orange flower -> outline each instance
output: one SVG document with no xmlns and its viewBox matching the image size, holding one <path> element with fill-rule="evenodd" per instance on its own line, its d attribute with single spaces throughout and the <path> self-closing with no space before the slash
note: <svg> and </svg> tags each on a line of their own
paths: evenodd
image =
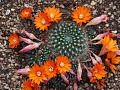
<svg viewBox="0 0 120 90">
<path fill-rule="evenodd" d="M 116 41 L 117 40 L 114 40 L 108 36 L 105 36 L 102 40 L 101 38 L 101 42 L 103 46 L 100 52 L 99 56 L 100 56 L 108 52 L 109 51 L 113 51 L 114 52 L 119 50 L 117 49 L 119 49 L 117 44 Z"/>
<path fill-rule="evenodd" d="M 107 57 L 107 59 L 111 60 L 111 63 L 114 64 L 119 64 L 120 60 L 120 57 L 115 57 L 118 55 L 114 52 L 108 52 Z"/>
<path fill-rule="evenodd" d="M 105 68 L 104 64 L 97 64 L 93 67 L 92 72 L 92 76 L 96 77 L 96 79 L 102 79 L 102 77 L 105 77 L 107 72 L 103 70 L 105 69 Z"/>
<path fill-rule="evenodd" d="M 29 78 L 33 80 L 32 81 L 38 84 L 41 84 L 39 83 L 44 81 L 42 80 L 47 80 L 46 75 L 45 77 L 46 72 L 45 74 L 45 70 L 42 65 L 41 67 L 40 65 L 40 67 L 35 63 L 33 67 L 29 69 L 32 71 L 28 71 L 29 75 Z"/>
<path fill-rule="evenodd" d="M 116 41 L 117 40 L 114 40 L 108 36 L 105 36 L 103 40 L 102 38 L 101 41 L 104 47 L 105 45 L 106 47 L 109 51 L 118 51 L 119 47 L 118 49 L 118 45 L 115 44 L 117 44 Z"/>
<path fill-rule="evenodd" d="M 103 78 L 100 82 L 100 84 L 104 87 L 105 87 L 105 83 L 104 85 L 105 80 Z"/>
<path fill-rule="evenodd" d="M 61 17 L 62 13 L 58 13 L 60 12 L 60 10 L 55 8 L 55 7 L 54 5 L 51 9 L 51 7 L 47 8 L 46 7 L 44 12 L 48 14 L 47 15 L 50 20 L 50 21 L 54 22 L 54 21 L 58 23 L 58 20 L 62 18 Z"/>
<path fill-rule="evenodd" d="M 91 15 L 90 10 L 91 12 L 90 8 L 88 11 L 88 8 L 84 8 L 84 5 L 83 7 L 79 6 L 79 8 L 75 9 L 77 10 L 73 9 L 74 12 L 72 12 L 73 15 L 71 16 L 75 19 L 72 20 L 75 21 L 80 24 L 81 27 L 83 21 L 85 23 L 88 22 L 89 22 L 90 18 L 91 18 L 93 17 L 89 15 Z"/>
<path fill-rule="evenodd" d="M 32 12 L 30 7 L 30 9 L 26 8 L 23 10 L 22 11 L 20 17 L 28 19 L 26 18 L 29 18 L 31 16 L 31 12 Z"/>
<path fill-rule="evenodd" d="M 65 73 L 67 71 L 68 73 L 69 69 L 70 67 L 71 69 L 71 63 L 70 65 L 71 60 L 68 59 L 66 55 L 64 58 L 62 54 L 60 57 L 59 55 L 57 59 L 56 57 L 56 67 L 60 73 Z"/>
<path fill-rule="evenodd" d="M 105 80 L 104 79 L 100 80 L 97 80 L 96 77 L 93 76 L 90 80 L 90 82 L 95 83 L 97 83 L 97 89 L 99 89 L 100 85 L 100 84 L 104 87 L 105 87 L 105 83 L 104 85 Z"/>
<path fill-rule="evenodd" d="M 39 90 L 39 87 L 38 89 L 39 85 L 35 83 L 30 80 L 26 80 L 28 81 L 23 82 L 23 86 L 22 90 Z"/>
<path fill-rule="evenodd" d="M 13 47 L 17 48 L 17 45 L 21 45 L 19 43 L 19 38 L 16 33 L 13 33 L 13 35 L 10 34 L 9 39 L 9 45 L 11 45 L 11 48 L 15 48 Z"/>
<path fill-rule="evenodd" d="M 50 26 L 52 24 L 48 22 L 50 21 L 46 13 L 41 12 L 40 14 L 39 12 L 39 16 L 35 16 L 35 22 L 34 22 L 36 25 L 35 24 L 36 28 L 41 28 L 38 30 L 44 30 L 44 29 L 48 30 L 48 26 Z"/>
<path fill-rule="evenodd" d="M 97 82 L 97 89 L 99 89 L 100 85 L 100 84 L 104 87 L 105 87 L 105 83 L 104 85 L 105 80 L 103 79 L 101 80 L 99 81 L 101 82 Z"/>
<path fill-rule="evenodd" d="M 44 64 L 45 71 L 47 76 L 48 76 L 48 79 L 52 78 L 50 77 L 55 77 L 57 72 L 56 65 L 55 67 L 55 62 L 53 60 L 52 62 L 50 58 L 48 62 L 47 60 Z"/>
<path fill-rule="evenodd" d="M 90 82 L 94 82 L 93 83 L 97 82 L 96 77 L 93 76 L 90 80 Z"/>
<path fill-rule="evenodd" d="M 117 69 L 119 68 L 112 64 L 119 64 L 120 60 L 120 57 L 116 57 L 117 54 L 114 52 L 108 52 L 107 57 L 105 60 L 106 60 L 106 64 L 108 65 L 114 74 L 115 74 L 115 71 L 116 70 L 119 70 Z M 111 63 L 110 64 L 110 62 L 111 62 Z M 114 69 L 115 69 L 115 70 L 114 70 Z"/>
</svg>

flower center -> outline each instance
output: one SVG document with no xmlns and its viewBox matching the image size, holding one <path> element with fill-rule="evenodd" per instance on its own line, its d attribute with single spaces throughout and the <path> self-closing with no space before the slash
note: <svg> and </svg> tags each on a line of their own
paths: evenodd
<svg viewBox="0 0 120 90">
<path fill-rule="evenodd" d="M 28 13 L 30 12 L 25 12 L 26 15 L 30 14 Z"/>
<path fill-rule="evenodd" d="M 64 67 L 65 64 L 62 62 L 60 64 L 61 67 Z"/>
<path fill-rule="evenodd" d="M 97 73 L 98 71 L 96 68 L 94 72 Z"/>
<path fill-rule="evenodd" d="M 14 43 L 17 43 L 17 41 L 15 37 L 13 40 Z"/>
<path fill-rule="evenodd" d="M 53 72 L 53 68 L 54 67 L 50 66 L 49 71 L 52 72 Z"/>
<path fill-rule="evenodd" d="M 37 76 L 40 76 L 41 74 L 41 72 L 39 70 L 37 73 Z"/>
<path fill-rule="evenodd" d="M 83 14 L 79 14 L 79 19 L 83 19 L 84 15 Z"/>
<path fill-rule="evenodd" d="M 52 18 L 53 19 L 55 15 L 52 13 L 50 14 L 50 18 Z"/>
<path fill-rule="evenodd" d="M 34 84 L 32 83 L 31 82 L 31 87 L 35 88 L 34 87 Z"/>
<path fill-rule="evenodd" d="M 46 20 L 44 19 L 43 18 L 41 22 L 43 25 L 46 24 Z"/>
</svg>

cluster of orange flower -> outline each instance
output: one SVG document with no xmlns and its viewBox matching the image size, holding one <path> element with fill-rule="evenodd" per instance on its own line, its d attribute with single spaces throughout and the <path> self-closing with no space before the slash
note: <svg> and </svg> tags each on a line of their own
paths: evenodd
<svg viewBox="0 0 120 90">
<path fill-rule="evenodd" d="M 46 81 L 44 80 L 49 80 L 50 78 L 58 76 L 56 75 L 59 74 L 65 74 L 66 72 L 70 72 L 69 70 L 71 67 L 70 61 L 67 57 L 66 55 L 65 58 L 62 54 L 60 57 L 59 55 L 55 62 L 50 59 L 43 64 L 45 65 L 38 66 L 36 63 L 32 68 L 31 67 L 29 72 L 28 70 L 29 75 L 29 79 L 33 80 L 32 81 L 28 80 L 29 81 L 25 81 L 23 85 L 24 85 L 23 90 L 33 90 L 34 87 L 34 90 L 40 90 L 38 89 L 40 82 Z M 115 75 L 115 70 L 119 69 L 113 64 L 119 64 L 120 60 L 120 57 L 116 55 L 118 54 L 116 52 L 120 51 L 118 47 L 117 42 L 116 40 L 113 40 L 113 37 L 116 36 L 112 33 L 109 33 L 105 35 L 104 34 L 98 35 L 97 39 L 100 39 L 99 44 L 101 44 L 103 45 L 101 50 L 99 54 L 99 56 L 103 55 L 107 53 L 107 56 L 105 60 L 105 64 L 110 67 L 110 68 Z M 55 8 L 55 6 L 47 8 L 42 12 L 39 13 L 39 16 L 35 16 L 35 20 L 34 23 L 37 29 L 38 27 L 40 31 L 41 30 L 48 30 L 48 26 L 52 25 L 51 24 L 51 22 L 57 22 L 57 24 L 59 19 L 60 21 L 62 13 L 60 13 L 60 10 Z M 104 22 L 108 19 L 107 15 L 102 15 L 93 19 L 89 22 L 89 21 L 92 17 L 90 12 L 91 10 L 87 8 L 79 6 L 79 8 L 73 9 L 72 16 L 74 18 L 73 21 L 76 21 L 81 26 L 83 21 L 84 23 L 88 22 L 85 27 L 90 25 L 94 25 L 98 24 L 102 22 Z M 105 68 L 104 64 L 101 62 L 100 64 L 96 63 L 92 70 L 91 79 L 90 77 L 90 82 L 97 83 L 97 89 L 99 89 L 100 83 L 104 88 L 105 86 L 104 81 L 106 81 L 102 78 L 106 76 L 107 72 L 104 70 Z M 9 45 L 11 45 L 11 48 L 17 48 L 17 45 L 20 45 L 19 42 L 20 41 L 19 38 L 16 33 L 13 33 L 13 35 L 10 35 L 9 38 Z M 25 10 L 22 10 L 20 17 L 24 18 L 28 19 L 27 18 L 31 19 L 32 18 L 31 15 L 32 10 L 27 8 L 23 9 Z M 95 39 L 92 40 L 96 40 L 96 37 Z M 102 39 L 99 38 L 103 37 L 102 38 Z M 102 35 L 104 36 L 101 36 Z"/>
<path fill-rule="evenodd" d="M 52 25 L 51 24 L 50 22 L 57 22 L 57 24 L 59 19 L 60 21 L 62 13 L 60 13 L 60 10 L 56 8 L 55 7 L 54 5 L 51 9 L 51 7 L 47 8 L 45 8 L 45 10 L 43 12 L 39 13 L 39 16 L 35 16 L 35 20 L 34 25 L 35 23 L 36 28 L 39 28 L 39 30 L 48 30 L 48 26 Z M 74 18 L 73 21 L 75 21 L 80 24 L 81 27 L 83 21 L 85 23 L 88 22 L 89 22 L 90 18 L 92 18 L 90 11 L 90 8 L 88 11 L 88 8 L 84 8 L 84 5 L 83 7 L 79 6 L 79 8 L 73 9 L 73 10 L 72 14 L 73 13 L 72 17 Z M 19 39 L 17 35 L 13 33 L 13 35 L 10 35 L 9 40 L 10 43 L 8 44 L 12 46 L 10 47 L 13 48 L 15 47 L 16 49 L 18 44 L 19 46 Z M 30 9 L 26 8 L 23 10 L 22 11 L 20 17 L 24 18 L 28 19 L 27 18 L 31 19 L 31 13 L 32 11 L 30 7 Z"/>
<path fill-rule="evenodd" d="M 97 83 L 97 88 L 98 90 L 101 83 L 102 86 L 105 87 L 104 83 L 104 79 L 101 78 L 104 77 L 105 77 L 107 73 L 108 72 L 104 71 L 105 67 L 104 64 L 97 64 L 93 67 L 92 72 L 92 79 L 91 77 L 90 82 Z M 98 83 L 100 82 L 100 84 Z"/>
<path fill-rule="evenodd" d="M 107 53 L 107 58 L 105 60 L 106 65 L 109 66 L 113 73 L 115 74 L 115 70 L 119 70 L 117 69 L 119 68 L 114 65 L 112 64 L 119 64 L 120 60 L 120 57 L 118 57 L 116 51 L 120 50 L 119 49 L 117 43 L 117 41 L 115 40 L 113 40 L 113 36 L 114 38 L 113 33 L 109 33 L 109 35 L 104 37 L 104 39 L 101 39 L 101 41 L 103 45 L 101 52 L 104 53 L 108 52 Z"/>
<path fill-rule="evenodd" d="M 64 73 L 69 72 L 70 67 L 71 69 L 71 63 L 70 65 L 71 60 L 68 59 L 67 56 L 65 56 L 61 55 L 60 57 L 59 55 L 57 59 L 56 57 L 56 62 L 52 61 L 51 60 L 50 58 L 48 62 L 47 60 L 44 64 L 45 65 L 37 66 L 39 65 L 35 64 L 34 65 L 31 69 L 30 67 L 30 71 L 28 71 L 29 75 L 29 79 L 32 79 L 32 82 L 39 84 L 38 85 L 45 80 L 47 80 L 53 77 L 54 77 L 58 76 L 56 75 L 62 73 L 66 74 Z M 28 86 L 25 86 L 28 84 L 24 84 L 24 88 Z M 27 82 L 30 83 L 30 82 L 31 81 Z"/>
<path fill-rule="evenodd" d="M 54 5 L 51 9 L 51 7 L 47 8 L 46 7 L 44 11 L 39 13 L 39 16 L 35 16 L 35 20 L 34 25 L 35 23 L 36 28 L 39 28 L 39 30 L 44 30 L 44 29 L 48 30 L 48 26 L 52 25 L 51 24 L 50 22 L 57 22 L 58 24 L 58 20 L 62 18 L 61 17 L 62 13 L 60 13 L 60 10 L 56 8 L 55 7 Z M 30 18 L 31 16 L 31 9 L 26 8 L 23 10 L 22 11 L 20 16 L 23 18 Z"/>
<path fill-rule="evenodd" d="M 36 28 L 41 28 L 38 30 L 44 30 L 44 29 L 48 30 L 48 26 L 52 25 L 51 24 L 50 22 L 57 22 L 57 24 L 59 19 L 60 21 L 62 13 L 58 13 L 60 12 L 60 10 L 55 8 L 55 6 L 54 6 L 51 8 L 52 7 L 46 8 L 45 9 L 43 12 L 39 13 L 39 16 L 35 16 L 35 20 L 34 25 L 35 23 Z M 79 6 L 80 7 L 75 9 L 77 10 L 73 9 L 72 15 L 73 13 L 72 17 L 74 18 L 73 21 L 75 21 L 80 24 L 81 27 L 83 21 L 85 23 L 88 22 L 89 22 L 90 18 L 91 18 L 93 17 L 89 15 L 91 15 L 90 10 L 91 12 L 90 8 L 88 11 L 88 8 L 84 8 L 84 5 L 83 7 Z M 30 18 L 31 16 L 31 7 L 30 9 L 26 8 L 23 10 L 22 11 L 20 16 L 23 18 Z"/>
<path fill-rule="evenodd" d="M 120 57 L 116 55 L 118 54 L 115 52 L 119 50 L 117 43 L 117 41 L 115 40 L 113 40 L 114 35 L 112 34 L 114 33 L 109 33 L 109 34 L 105 36 L 105 37 L 101 39 L 101 42 L 103 46 L 100 52 L 99 56 L 103 55 L 103 54 L 107 53 L 107 56 L 105 60 L 105 64 L 110 67 L 110 68 L 115 75 L 115 70 L 118 70 L 118 66 L 117 68 L 114 64 L 119 64 L 120 60 Z M 91 77 L 90 82 L 97 83 L 97 89 L 99 89 L 100 84 L 104 87 L 105 87 L 104 82 L 105 80 L 101 78 L 104 77 L 105 77 L 107 72 L 105 70 L 104 72 L 105 66 L 102 64 L 97 64 L 93 67 L 92 72 L 92 79 Z"/>
</svg>

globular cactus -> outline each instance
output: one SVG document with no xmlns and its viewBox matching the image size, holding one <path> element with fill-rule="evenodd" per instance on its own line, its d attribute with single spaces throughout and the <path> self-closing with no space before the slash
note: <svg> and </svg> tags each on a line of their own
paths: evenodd
<svg viewBox="0 0 120 90">
<path fill-rule="evenodd" d="M 71 60 L 72 68 L 71 68 L 75 73 L 76 75 L 72 75 L 71 73 L 67 72 L 67 73 L 69 76 L 69 80 L 70 82 L 77 81 L 77 74 L 78 62 L 77 63 L 76 58 L 80 58 L 80 61 L 84 61 L 88 59 L 89 59 L 89 54 L 87 53 L 90 49 L 94 50 L 98 50 L 94 47 L 94 48 L 88 44 L 88 40 L 89 41 L 96 36 L 96 31 L 92 29 L 94 28 L 88 27 L 84 30 L 80 26 L 75 23 L 71 22 L 67 21 L 69 22 L 60 22 L 57 24 L 53 26 L 51 26 L 49 32 L 47 32 L 45 39 L 44 37 L 45 43 L 46 44 L 44 44 L 38 48 L 34 50 L 29 51 L 26 55 L 27 55 L 28 62 L 30 66 L 30 67 L 36 63 L 39 65 L 43 65 L 44 63 L 45 62 L 49 60 L 49 58 L 55 61 L 56 57 L 58 57 L 60 55 L 66 56 Z M 61 75 L 57 75 L 57 77 L 53 78 L 52 77 L 46 85 L 49 87 L 57 87 L 59 88 L 66 85 L 64 81 L 60 76 Z M 46 31 L 38 31 L 37 35 L 35 36 L 40 39 L 41 39 L 41 33 L 46 33 Z"/>
<path fill-rule="evenodd" d="M 81 30 L 83 29 L 78 25 L 75 24 L 77 23 L 69 22 L 62 22 L 60 23 L 54 27 L 53 28 L 48 37 L 48 42 L 49 46 L 51 46 L 54 51 L 55 49 L 55 53 L 57 53 L 57 55 L 61 55 L 61 54 L 68 57 L 70 60 L 74 61 L 76 57 L 77 58 L 79 56 L 83 57 L 82 60 L 83 61 L 84 61 L 88 58 L 86 58 L 88 56 L 86 52 L 90 49 L 89 48 L 88 42 L 92 37 L 93 39 L 96 33 L 97 32 L 91 29 L 93 28 L 90 28 L 90 27 L 85 30 Z M 84 57 L 85 55 L 86 57 Z"/>
</svg>

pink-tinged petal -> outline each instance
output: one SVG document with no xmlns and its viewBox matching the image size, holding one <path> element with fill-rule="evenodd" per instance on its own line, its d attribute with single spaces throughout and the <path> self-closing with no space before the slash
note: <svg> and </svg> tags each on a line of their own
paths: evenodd
<svg viewBox="0 0 120 90">
<path fill-rule="evenodd" d="M 88 44 L 94 45 L 101 44 L 102 44 L 101 41 L 101 40 L 95 43 L 89 42 Z"/>
<path fill-rule="evenodd" d="M 78 90 L 78 86 L 77 83 L 74 82 L 73 86 L 74 90 Z"/>
<path fill-rule="evenodd" d="M 65 74 L 61 73 L 61 76 L 64 81 L 68 84 L 69 84 L 69 80 L 66 78 Z"/>
<path fill-rule="evenodd" d="M 80 81 L 82 73 L 82 69 L 78 58 L 78 64 L 77 77 L 78 81 Z"/>
<path fill-rule="evenodd" d="M 65 75 L 68 80 L 69 76 L 66 72 L 65 74 Z"/>
<path fill-rule="evenodd" d="M 95 38 L 90 41 L 99 40 L 100 40 L 105 36 L 109 34 L 109 32 L 105 32 L 105 33 L 97 35 Z"/>
<path fill-rule="evenodd" d="M 25 47 L 21 50 L 20 49 L 19 53 L 26 52 L 33 49 L 37 48 L 43 43 L 41 42 L 39 43 L 35 43 L 31 45 L 29 45 Z"/>
<path fill-rule="evenodd" d="M 104 54 L 108 52 L 107 48 L 104 46 L 103 46 L 98 56 L 104 55 Z"/>
<path fill-rule="evenodd" d="M 106 22 L 108 18 L 107 15 L 103 14 L 105 15 L 102 15 L 98 17 L 94 18 L 88 23 L 84 26 L 84 30 L 87 26 L 92 25 L 96 25 L 102 22 Z"/>
<path fill-rule="evenodd" d="M 91 58 L 90 58 L 85 61 L 81 61 L 84 62 L 90 62 L 91 60 Z"/>
<path fill-rule="evenodd" d="M 98 64 L 99 63 L 95 60 L 96 59 L 92 57 L 90 52 L 89 54 L 93 64 L 94 65 Z"/>
<path fill-rule="evenodd" d="M 88 23 L 84 26 L 84 30 L 87 26 L 93 25 L 96 25 L 102 22 L 101 19 L 101 17 L 97 17 L 95 18 L 94 18 Z"/>
<path fill-rule="evenodd" d="M 73 70 L 69 68 L 69 72 L 74 75 L 75 75 L 75 74 Z"/>
<path fill-rule="evenodd" d="M 43 41 L 35 37 L 32 33 L 28 33 L 27 31 L 23 30 L 23 33 L 24 31 L 26 35 L 31 39 L 35 39 L 39 41 L 43 42 Z"/>
<path fill-rule="evenodd" d="M 87 75 L 90 80 L 92 78 L 92 74 L 85 65 L 83 65 L 84 67 L 87 71 Z"/>
<path fill-rule="evenodd" d="M 117 53 L 117 55 L 120 55 L 120 50 L 119 50 L 114 53 Z"/>
<path fill-rule="evenodd" d="M 115 37 L 120 38 L 120 35 L 116 34 L 113 34 Z"/>
<path fill-rule="evenodd" d="M 105 14 L 104 14 L 100 16 L 102 21 L 102 22 L 106 22 L 108 19 L 107 15 Z"/>
<path fill-rule="evenodd" d="M 35 43 L 31 40 L 26 38 L 20 37 L 20 39 L 26 43 L 31 44 Z"/>
<path fill-rule="evenodd" d="M 31 70 L 28 68 L 23 68 L 25 69 L 20 69 L 15 72 L 21 74 L 24 76 L 28 76 L 29 75 L 28 72 L 29 71 Z"/>
<path fill-rule="evenodd" d="M 44 84 L 47 84 L 50 79 L 46 79 L 48 80 L 43 81 Z"/>
<path fill-rule="evenodd" d="M 102 59 L 91 51 L 91 52 L 94 56 L 97 62 L 100 62 L 98 63 L 102 64 Z"/>
</svg>

